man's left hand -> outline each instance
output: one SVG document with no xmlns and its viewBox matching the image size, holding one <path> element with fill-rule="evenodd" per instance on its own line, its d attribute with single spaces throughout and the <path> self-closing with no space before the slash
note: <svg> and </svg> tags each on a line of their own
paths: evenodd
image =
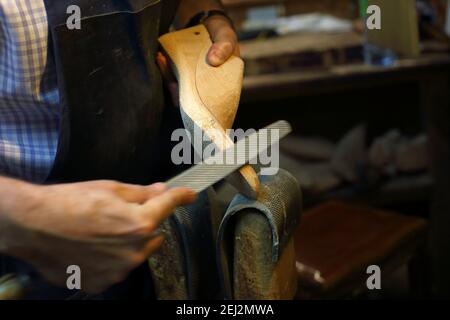
<svg viewBox="0 0 450 320">
<path fill-rule="evenodd" d="M 204 24 L 208 31 L 211 37 L 213 44 L 208 54 L 207 59 L 209 64 L 215 67 L 219 66 L 226 62 L 232 55 L 240 56 L 239 47 L 238 43 L 237 36 L 229 21 L 225 17 L 219 16 L 212 16 L 205 21 Z"/>
<path fill-rule="evenodd" d="M 229 21 L 225 17 L 219 16 L 213 16 L 204 21 L 204 24 L 210 35 L 213 44 L 210 49 L 207 56 L 207 62 L 214 67 L 218 67 L 227 61 L 233 54 L 239 57 L 240 53 L 237 36 Z M 173 103 L 177 106 L 179 105 L 178 86 L 175 78 L 170 69 L 166 56 L 161 53 L 158 53 L 156 60 L 172 97 Z"/>
</svg>

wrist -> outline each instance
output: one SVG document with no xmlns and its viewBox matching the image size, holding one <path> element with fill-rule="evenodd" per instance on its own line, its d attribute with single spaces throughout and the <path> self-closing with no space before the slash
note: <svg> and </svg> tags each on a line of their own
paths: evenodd
<svg viewBox="0 0 450 320">
<path fill-rule="evenodd" d="M 36 195 L 41 187 L 37 185 L 14 179 L 6 178 L 0 178 L 0 193 L 2 196 L 0 199 L 0 219 L 3 217 L 9 217 L 10 215 L 14 215 L 18 212 L 22 211 L 22 209 L 35 203 Z"/>
<path fill-rule="evenodd" d="M 26 219 L 26 214 L 29 209 L 36 206 L 38 198 L 37 193 L 41 187 L 36 185 L 13 179 L 5 178 L 0 178 L 0 194 L 2 195 L 0 199 L 0 252 L 7 254 L 14 254 L 11 252 L 12 244 L 19 242 L 21 240 L 21 235 L 16 232 L 18 225 L 22 224 L 22 221 Z"/>
</svg>

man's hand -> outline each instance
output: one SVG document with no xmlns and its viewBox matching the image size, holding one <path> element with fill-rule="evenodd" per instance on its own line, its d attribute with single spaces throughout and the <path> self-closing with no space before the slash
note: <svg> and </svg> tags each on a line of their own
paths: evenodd
<svg viewBox="0 0 450 320">
<path fill-rule="evenodd" d="M 225 17 L 219 16 L 212 16 L 204 22 L 205 25 L 211 37 L 213 44 L 208 54 L 207 60 L 210 65 L 215 66 L 219 66 L 226 62 L 233 54 L 240 57 L 239 47 L 238 43 L 237 36 L 234 30 L 231 26 L 229 21 Z"/>
<path fill-rule="evenodd" d="M 217 67 L 226 62 L 233 54 L 239 57 L 240 53 L 237 36 L 229 21 L 225 17 L 219 16 L 213 16 L 204 21 L 204 24 L 210 34 L 213 44 L 208 53 L 206 58 L 208 63 L 212 66 Z M 158 53 L 156 60 L 171 96 L 173 104 L 177 106 L 179 105 L 179 95 L 177 82 L 171 70 L 166 56 L 162 53 Z"/>
<path fill-rule="evenodd" d="M 157 184 L 146 187 L 129 185 L 108 181 L 97 181 L 64 185 L 44 186 L 36 186 L 23 183 L 18 184 L 20 191 L 16 197 L 7 201 L 0 206 L 0 229 L 3 252 L 23 259 L 34 265 L 43 276 L 56 285 L 65 286 L 67 277 L 66 271 L 68 266 L 77 264 L 81 269 L 81 283 L 83 292 L 98 293 L 123 280 L 129 272 L 144 262 L 162 243 L 163 237 L 157 233 L 159 225 L 172 214 L 176 207 L 193 202 L 197 195 L 186 189 L 175 189 L 167 190 L 163 184 Z"/>
<path fill-rule="evenodd" d="M 203 22 L 210 34 L 211 38 L 214 43 L 208 55 L 208 62 L 213 66 L 219 66 L 229 59 L 233 53 L 239 57 L 239 51 L 237 37 L 235 32 L 228 19 L 219 15 L 214 15 L 203 21 Z M 220 0 L 181 0 L 176 17 L 173 24 L 179 29 L 184 28 L 191 19 L 192 17 L 201 12 L 215 10 L 225 11 L 225 9 Z"/>
</svg>

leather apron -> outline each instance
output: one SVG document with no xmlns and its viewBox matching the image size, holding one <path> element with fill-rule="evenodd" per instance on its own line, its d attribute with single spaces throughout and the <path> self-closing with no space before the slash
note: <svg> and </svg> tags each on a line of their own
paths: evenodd
<svg viewBox="0 0 450 320">
<path fill-rule="evenodd" d="M 178 110 L 165 104 L 167 93 L 163 89 L 162 81 L 155 59 L 158 48 L 157 37 L 167 32 L 176 12 L 179 0 L 44 0 L 47 12 L 49 27 L 49 58 L 56 64 L 61 110 L 60 136 L 55 163 L 47 183 L 83 181 L 98 179 L 111 179 L 129 183 L 144 184 L 165 180 L 177 170 L 170 166 L 170 135 L 173 129 L 183 127 Z M 128 279 L 95 298 L 103 299 L 128 298 L 154 298 L 151 278 L 147 264 L 132 272 Z M 30 265 L 15 259 L 3 258 L 1 274 L 23 272 L 33 275 L 32 290 L 26 298 L 33 299 L 65 299 L 74 295 L 73 291 L 53 287 L 40 278 Z M 66 23 L 68 18 L 67 9 L 72 4 L 81 8 L 81 30 L 68 30 Z"/>
</svg>

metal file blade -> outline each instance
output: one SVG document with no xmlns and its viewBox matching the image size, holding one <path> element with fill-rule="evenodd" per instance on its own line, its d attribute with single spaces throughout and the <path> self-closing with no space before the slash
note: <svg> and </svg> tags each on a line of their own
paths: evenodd
<svg viewBox="0 0 450 320">
<path fill-rule="evenodd" d="M 288 122 L 283 120 L 274 123 L 257 132 L 254 133 L 237 142 L 232 148 L 225 150 L 214 155 L 214 159 L 222 160 L 227 159 L 227 155 L 236 155 L 236 160 L 229 164 L 229 161 L 221 161 L 221 164 L 212 164 L 210 159 L 205 160 L 199 164 L 187 170 L 170 180 L 166 182 L 169 188 L 178 187 L 185 187 L 199 193 L 228 176 L 235 171 L 248 164 L 260 154 L 266 151 L 282 139 L 292 132 L 292 127 Z M 276 135 L 276 139 L 274 140 L 272 135 Z"/>
</svg>

